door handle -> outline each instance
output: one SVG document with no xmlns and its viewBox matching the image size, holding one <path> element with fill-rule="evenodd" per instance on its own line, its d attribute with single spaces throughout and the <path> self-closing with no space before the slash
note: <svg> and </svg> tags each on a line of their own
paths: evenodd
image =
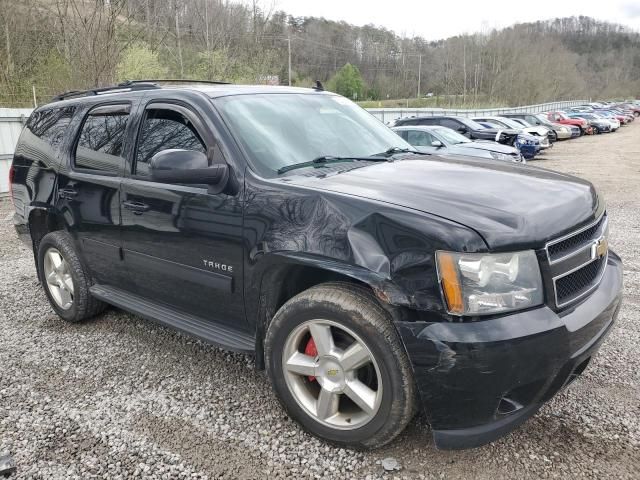
<svg viewBox="0 0 640 480">
<path fill-rule="evenodd" d="M 59 189 L 58 196 L 59 198 L 64 199 L 71 199 L 75 198 L 78 194 L 78 191 L 74 189 L 70 188 L 65 188 L 60 190 Z"/>
<path fill-rule="evenodd" d="M 136 215 L 140 215 L 144 212 L 148 211 L 150 208 L 150 206 L 144 203 L 135 201 L 124 201 L 123 205 L 125 209 L 130 210 Z"/>
</svg>

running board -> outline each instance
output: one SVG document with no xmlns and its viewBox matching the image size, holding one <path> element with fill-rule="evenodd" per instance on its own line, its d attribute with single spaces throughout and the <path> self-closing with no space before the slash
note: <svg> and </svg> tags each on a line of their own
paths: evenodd
<svg viewBox="0 0 640 480">
<path fill-rule="evenodd" d="M 163 306 L 142 297 L 114 287 L 102 285 L 93 285 L 90 289 L 90 293 L 96 298 L 107 303 L 128 311 L 146 319 L 168 326 L 201 339 L 216 346 L 243 353 L 255 354 L 255 339 L 250 335 L 221 324 L 210 321 Z"/>
</svg>

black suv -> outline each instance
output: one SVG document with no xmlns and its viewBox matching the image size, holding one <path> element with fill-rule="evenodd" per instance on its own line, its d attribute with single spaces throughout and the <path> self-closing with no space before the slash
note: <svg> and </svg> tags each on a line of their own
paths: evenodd
<svg viewBox="0 0 640 480">
<path fill-rule="evenodd" d="M 469 118 L 460 116 L 423 116 L 421 117 L 412 117 L 402 118 L 395 121 L 394 127 L 407 126 L 438 125 L 452 129 L 465 136 L 473 140 L 485 140 L 494 141 L 508 145 L 513 145 L 520 131 L 512 129 L 508 129 L 486 128 L 479 123 Z"/>
<path fill-rule="evenodd" d="M 66 321 L 77 322 L 97 314 L 110 304 L 232 350 L 255 354 L 257 368 L 266 368 L 275 392 L 290 416 L 315 435 L 344 446 L 377 447 L 391 440 L 402 431 L 417 410 L 425 412 L 439 448 L 466 448 L 489 442 L 512 430 L 582 372 L 612 326 L 621 303 L 622 263 L 609 249 L 606 206 L 590 183 L 567 175 L 508 162 L 421 155 L 378 120 L 343 97 L 317 89 L 222 85 L 187 86 L 129 83 L 116 88 L 66 94 L 33 112 L 19 140 L 11 171 L 16 230 L 33 249 L 39 278 L 54 310 Z"/>
</svg>

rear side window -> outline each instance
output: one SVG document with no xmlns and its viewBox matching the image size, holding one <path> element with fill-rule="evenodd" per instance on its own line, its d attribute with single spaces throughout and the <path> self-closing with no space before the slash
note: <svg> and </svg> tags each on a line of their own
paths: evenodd
<svg viewBox="0 0 640 480">
<path fill-rule="evenodd" d="M 77 144 L 75 155 L 75 167 L 94 171 L 98 173 L 116 174 L 120 172 L 124 162 L 123 155 L 126 128 L 129 116 L 129 105 L 110 105 L 95 108 L 89 112 L 83 124 Z"/>
<path fill-rule="evenodd" d="M 65 133 L 72 119 L 75 109 L 76 108 L 71 106 L 60 108 L 52 108 L 36 111 L 31 115 L 27 124 L 27 128 L 31 131 L 32 134 L 47 142 L 53 147 L 57 147 L 63 142 Z"/>
</svg>

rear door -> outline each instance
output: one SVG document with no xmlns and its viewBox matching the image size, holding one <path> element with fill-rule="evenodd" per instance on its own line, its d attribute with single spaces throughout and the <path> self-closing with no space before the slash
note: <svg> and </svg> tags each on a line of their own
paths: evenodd
<svg viewBox="0 0 640 480">
<path fill-rule="evenodd" d="M 132 106 L 131 102 L 97 104 L 82 110 L 79 128 L 68 152 L 67 168 L 61 171 L 57 193 L 57 207 L 65 219 L 72 234 L 76 239 L 85 261 L 97 283 L 108 284 L 121 284 L 126 281 L 126 276 L 122 268 L 120 252 L 121 245 L 120 228 L 121 224 L 120 209 L 120 186 L 125 163 L 124 158 L 132 144 L 126 140 L 131 132 L 129 117 Z"/>
<path fill-rule="evenodd" d="M 146 106 L 138 132 L 138 138 L 129 178 L 124 180 L 122 189 L 123 251 L 126 265 L 139 295 L 207 320 L 230 324 L 239 329 L 246 328 L 242 290 L 242 214 L 241 191 L 231 195 L 224 193 L 210 195 L 206 185 L 189 185 L 156 183 L 149 177 L 149 164 L 154 154 L 167 149 L 182 149 L 209 152 L 211 160 L 222 161 L 218 140 L 210 122 L 186 104 L 172 103 L 168 100 L 154 100 Z"/>
</svg>

